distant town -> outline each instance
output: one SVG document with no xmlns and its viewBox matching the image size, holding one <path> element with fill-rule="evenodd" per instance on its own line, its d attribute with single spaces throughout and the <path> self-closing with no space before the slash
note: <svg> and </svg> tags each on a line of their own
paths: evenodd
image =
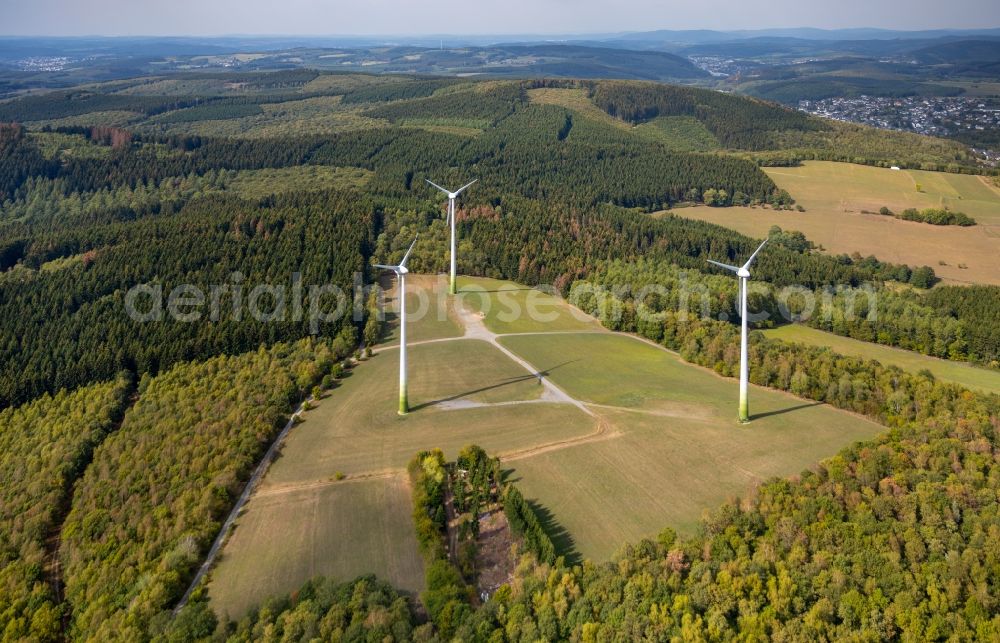
<svg viewBox="0 0 1000 643">
<path fill-rule="evenodd" d="M 921 134 L 944 137 L 953 137 L 964 132 L 994 130 L 1000 128 L 1000 104 L 988 99 L 969 97 L 917 97 L 895 98 L 863 96 L 852 98 L 830 98 L 819 100 L 802 100 L 797 104 L 800 110 L 816 115 L 839 120 L 865 124 L 881 128 L 915 132 Z M 1000 149 L 977 148 L 976 151 L 994 166 L 1000 159 Z"/>
</svg>

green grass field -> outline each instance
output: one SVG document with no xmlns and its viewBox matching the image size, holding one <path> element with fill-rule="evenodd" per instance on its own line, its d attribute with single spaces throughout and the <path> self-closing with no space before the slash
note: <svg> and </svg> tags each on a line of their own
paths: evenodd
<svg viewBox="0 0 1000 643">
<path fill-rule="evenodd" d="M 423 586 L 422 566 L 413 535 L 412 510 L 403 468 L 414 453 L 424 448 L 441 447 L 450 458 L 469 443 L 478 443 L 492 453 L 519 452 L 585 436 L 595 431 L 595 421 L 573 406 L 547 403 L 445 409 L 446 403 L 536 400 L 542 389 L 535 378 L 488 343 L 477 339 L 410 346 L 410 399 L 414 409 L 406 418 L 396 415 L 398 349 L 389 347 L 359 366 L 292 431 L 258 491 L 246 507 L 214 573 L 209 592 L 214 607 L 235 617 L 267 597 L 299 586 L 314 575 L 322 573 L 346 580 L 371 571 L 406 590 L 417 591 Z M 349 477 L 337 482 L 338 472 Z"/>
<path fill-rule="evenodd" d="M 925 369 L 931 372 L 938 379 L 958 384 L 971 389 L 991 393 L 1000 393 L 1000 372 L 977 367 L 969 364 L 945 360 L 906 350 L 856 340 L 800 325 L 786 325 L 781 327 L 763 331 L 766 336 L 792 342 L 825 347 L 842 354 L 878 360 L 885 365 L 894 365 L 907 371 L 916 372 Z"/>
<path fill-rule="evenodd" d="M 705 510 L 751 491 L 752 485 L 769 476 L 795 474 L 858 439 L 870 437 L 883 429 L 864 419 L 788 395 L 754 387 L 751 394 L 752 425 L 736 424 L 737 383 L 683 362 L 676 355 L 632 337 L 600 331 L 594 322 L 574 320 L 566 303 L 551 300 L 557 314 L 552 322 L 502 320 L 493 312 L 483 318 L 449 314 L 440 322 L 424 321 L 423 335 L 440 340 L 409 346 L 411 413 L 403 418 L 396 413 L 398 346 L 381 346 L 373 358 L 360 364 L 295 427 L 243 513 L 212 577 L 209 593 L 214 606 L 233 617 L 275 592 L 294 588 L 317 572 L 345 580 L 369 570 L 412 592 L 422 587 L 421 564 L 413 540 L 409 501 L 403 468 L 416 451 L 439 446 L 449 458 L 473 442 L 502 458 L 526 495 L 539 508 L 562 552 L 573 558 L 605 559 L 624 543 L 658 533 L 665 525 L 690 533 Z M 481 327 L 518 333 L 540 328 L 557 332 L 501 336 L 499 341 L 576 399 L 587 402 L 590 415 L 573 404 L 550 402 L 535 376 L 485 339 L 455 338 L 464 319 L 472 335 L 489 338 Z M 494 310 L 505 296 L 524 305 L 531 291 L 509 282 L 463 278 L 461 289 L 485 291 Z M 440 281 L 435 276 L 413 276 L 417 288 L 433 289 Z"/>
<path fill-rule="evenodd" d="M 758 238 L 765 236 L 773 224 L 787 230 L 799 230 L 827 252 L 839 254 L 857 252 L 887 261 L 915 266 L 929 265 L 944 279 L 959 283 L 1000 284 L 1000 191 L 988 185 L 981 177 L 921 171 L 901 171 L 850 164 L 814 161 L 795 168 L 764 168 L 779 187 L 787 190 L 807 212 L 735 207 L 727 208 L 695 207 L 672 210 L 676 215 L 715 223 Z M 883 205 L 897 212 L 907 208 L 947 207 L 974 217 L 980 225 L 970 227 L 936 226 L 862 212 L 877 212 Z"/>
<path fill-rule="evenodd" d="M 519 449 L 546 442 L 588 433 L 594 426 L 579 410 L 565 405 L 539 404 L 460 408 L 464 404 L 506 402 L 516 400 L 536 400 L 542 390 L 536 379 L 489 344 L 477 339 L 410 346 L 409 397 L 413 412 L 404 418 L 397 415 L 398 349 L 386 349 L 360 366 L 294 430 L 294 438 L 285 443 L 280 459 L 272 466 L 265 484 L 293 484 L 332 477 L 339 471 L 349 475 L 404 467 L 411 456 L 421 448 L 440 447 L 453 452 L 474 441 L 491 451 Z"/>
<path fill-rule="evenodd" d="M 408 341 L 415 342 L 462 336 L 463 331 L 450 304 L 447 293 L 448 285 L 445 277 L 434 275 L 420 275 L 412 274 L 407 277 L 407 295 Z M 382 341 L 385 344 L 397 344 L 399 340 L 397 286 L 396 279 L 385 272 L 381 281 L 382 287 L 386 289 L 385 303 L 387 331 Z"/>
<path fill-rule="evenodd" d="M 497 334 L 568 331 L 601 331 L 602 327 L 599 322 L 566 303 L 562 298 L 511 282 L 480 278 L 459 277 L 458 288 L 462 303 L 470 310 L 483 314 L 483 320 L 488 329 Z"/>
<path fill-rule="evenodd" d="M 690 534 L 705 509 L 716 507 L 728 498 L 746 494 L 749 485 L 771 476 L 795 474 L 853 442 L 872 437 L 884 429 L 879 425 L 833 408 L 754 386 L 750 393 L 752 424 L 742 427 L 735 422 L 738 382 L 683 363 L 677 356 L 628 336 L 602 335 L 519 336 L 504 338 L 501 342 L 536 365 L 558 359 L 571 362 L 550 372 L 552 380 L 576 398 L 625 409 L 598 409 L 610 425 L 608 437 L 515 460 L 511 463 L 520 488 L 558 525 L 563 551 L 595 560 L 606 559 L 624 543 L 654 535 L 666 525 Z"/>
<path fill-rule="evenodd" d="M 674 354 L 630 336 L 608 333 L 604 334 L 530 335 L 503 337 L 500 343 L 548 374 L 553 382 L 575 398 L 589 403 L 657 413 L 667 417 L 673 416 L 736 426 L 738 384 L 735 378 L 723 378 L 708 370 L 687 364 Z M 753 387 L 751 393 L 751 415 L 755 427 L 787 423 L 798 424 L 805 417 L 817 413 L 853 424 L 857 418 L 831 408 L 765 388 Z M 812 411 L 789 411 L 803 405 L 814 407 Z"/>
<path fill-rule="evenodd" d="M 294 591 L 306 580 L 318 575 L 350 580 L 360 575 L 375 573 L 406 593 L 416 594 L 423 586 L 423 567 L 414 532 L 409 484 L 403 473 L 388 478 L 349 482 L 312 489 L 258 493 L 248 504 L 213 573 L 208 594 L 217 613 L 237 618 L 266 598 Z"/>
<path fill-rule="evenodd" d="M 561 552 L 577 559 L 606 560 L 624 544 L 655 535 L 668 525 L 683 534 L 693 534 L 703 514 L 730 499 L 746 496 L 755 484 L 769 477 L 793 475 L 836 453 L 847 444 L 876 435 L 882 427 L 823 407 L 797 409 L 788 413 L 781 422 L 755 421 L 751 427 L 740 427 L 730 421 L 702 421 L 680 417 L 664 417 L 637 412 L 601 410 L 616 429 L 613 437 L 570 446 L 509 462 L 513 477 L 527 498 L 551 520 Z M 793 399 L 785 407 L 795 409 L 799 403 Z"/>
</svg>

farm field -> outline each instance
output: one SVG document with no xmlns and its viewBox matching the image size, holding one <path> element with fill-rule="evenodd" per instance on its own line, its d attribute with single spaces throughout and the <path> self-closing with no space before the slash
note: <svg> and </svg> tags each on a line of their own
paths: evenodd
<svg viewBox="0 0 1000 643">
<path fill-rule="evenodd" d="M 772 225 L 803 232 L 807 238 L 834 254 L 859 252 L 863 255 L 874 255 L 881 260 L 914 266 L 929 265 L 945 280 L 960 283 L 1000 284 L 1000 192 L 976 176 L 917 171 L 899 171 L 852 164 L 812 161 L 795 168 L 764 168 L 779 187 L 786 190 L 806 209 L 805 213 L 746 207 L 715 208 L 703 206 L 673 209 L 671 213 L 724 226 L 758 238 L 765 236 Z M 877 212 L 884 205 L 896 212 L 909 208 L 947 207 L 974 217 L 979 225 L 965 228 L 917 223 L 860 211 Z"/>
<path fill-rule="evenodd" d="M 931 372 L 937 379 L 954 383 L 974 390 L 1000 394 L 1000 372 L 974 366 L 970 364 L 945 360 L 914 352 L 844 337 L 806 326 L 795 324 L 762 331 L 766 336 L 792 342 L 797 342 L 817 346 L 828 347 L 836 352 L 848 355 L 875 359 L 886 365 L 894 365 L 907 371 L 916 372 L 925 369 Z"/>
<path fill-rule="evenodd" d="M 557 313 L 552 323 L 504 321 L 494 312 L 479 316 L 480 308 L 501 309 L 502 297 L 523 304 L 530 297 L 550 297 L 510 282 L 465 278 L 459 284 L 466 294 L 489 291 L 476 307 L 463 297 L 467 311 L 452 310 L 442 323 L 448 329 L 435 333 L 429 320 L 424 335 L 437 338 L 410 346 L 410 415 L 396 415 L 398 346 L 381 346 L 295 427 L 240 518 L 208 586 L 213 605 L 235 617 L 276 590 L 293 588 L 319 572 L 345 579 L 371 571 L 412 592 L 422 588 L 421 563 L 413 541 L 405 465 L 416 451 L 439 446 L 450 459 L 466 444 L 476 443 L 502 458 L 528 499 L 541 509 L 562 552 L 573 558 L 606 559 L 624 542 L 656 534 L 666 525 L 688 534 L 706 510 L 769 476 L 794 474 L 856 440 L 873 436 L 881 427 L 863 419 L 787 395 L 755 388 L 751 403 L 757 419 L 751 427 L 739 427 L 734 420 L 737 383 L 681 362 L 677 356 L 633 337 L 602 331 L 596 322 L 574 320 L 569 304 L 549 299 Z M 415 276 L 412 295 L 439 287 L 438 277 Z M 531 370 L 537 371 L 569 397 L 555 397 Z M 530 371 L 503 352 L 506 348 L 531 364 Z M 493 335 L 497 329 L 530 334 Z"/>
</svg>

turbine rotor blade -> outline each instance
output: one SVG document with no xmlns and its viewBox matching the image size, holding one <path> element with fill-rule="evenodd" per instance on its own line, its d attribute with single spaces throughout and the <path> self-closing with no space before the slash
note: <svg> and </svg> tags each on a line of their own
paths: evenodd
<svg viewBox="0 0 1000 643">
<path fill-rule="evenodd" d="M 408 259 L 414 247 L 416 242 L 419 235 L 416 235 L 408 250 L 406 252 L 402 260 L 399 265 L 399 267 L 405 268 Z"/>
<path fill-rule="evenodd" d="M 738 272 L 739 268 L 738 267 L 719 262 L 711 260 L 706 260 L 711 264 L 729 270 L 733 272 Z"/>
<path fill-rule="evenodd" d="M 743 269 L 748 269 L 754 259 L 767 242 L 768 242 L 769 238 L 766 238 L 754 252 L 743 266 Z"/>
<path fill-rule="evenodd" d="M 443 192 L 446 194 L 450 194 L 450 191 L 425 178 L 425 181 L 434 187 Z"/>
<path fill-rule="evenodd" d="M 454 193 L 456 197 L 469 187 L 478 181 L 478 179 L 476 179 L 462 187 Z"/>
</svg>

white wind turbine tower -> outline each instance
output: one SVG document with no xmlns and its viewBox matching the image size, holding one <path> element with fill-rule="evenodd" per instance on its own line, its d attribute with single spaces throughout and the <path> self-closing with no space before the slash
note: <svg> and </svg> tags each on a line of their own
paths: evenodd
<svg viewBox="0 0 1000 643">
<path fill-rule="evenodd" d="M 399 382 L 399 415 L 405 415 L 408 411 L 407 382 L 407 349 L 406 326 L 405 277 L 408 272 L 406 264 L 416 242 L 416 236 L 399 265 L 386 265 L 376 264 L 375 267 L 395 272 L 399 280 L 398 290 L 399 294 L 400 343 Z"/>
<path fill-rule="evenodd" d="M 750 276 L 749 268 L 756 256 L 768 241 L 766 238 L 763 243 L 758 247 L 742 267 L 738 267 L 710 260 L 707 262 L 736 273 L 739 279 L 740 295 L 741 339 L 740 372 L 739 388 L 740 392 L 739 411 L 739 421 L 743 423 L 749 422 L 748 395 L 748 336 L 747 303 L 747 287 Z"/>
<path fill-rule="evenodd" d="M 456 256 L 455 203 L 456 199 L 462 192 L 479 180 L 476 179 L 462 187 L 458 191 L 452 192 L 438 185 L 425 178 L 426 182 L 446 194 L 449 200 L 447 217 L 450 228 L 450 294 L 454 295 L 457 291 L 456 286 Z"/>
</svg>

